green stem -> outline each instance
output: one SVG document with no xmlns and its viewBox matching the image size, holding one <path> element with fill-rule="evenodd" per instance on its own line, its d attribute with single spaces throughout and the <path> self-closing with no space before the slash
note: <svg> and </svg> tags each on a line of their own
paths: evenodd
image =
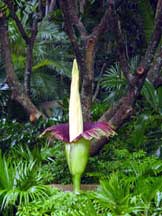
<svg viewBox="0 0 162 216">
<path fill-rule="evenodd" d="M 73 175 L 72 179 L 73 177 L 73 188 L 75 193 L 80 193 L 81 177 L 81 175 L 79 174 L 75 174 L 77 175 Z"/>
</svg>

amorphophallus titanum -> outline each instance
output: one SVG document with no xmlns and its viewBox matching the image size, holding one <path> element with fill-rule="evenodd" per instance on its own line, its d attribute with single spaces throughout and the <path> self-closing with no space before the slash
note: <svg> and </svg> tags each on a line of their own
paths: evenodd
<svg viewBox="0 0 162 216">
<path fill-rule="evenodd" d="M 71 87 L 70 91 L 69 114 L 69 123 L 56 125 L 50 127 L 45 130 L 42 134 L 50 133 L 50 137 L 53 137 L 64 142 L 65 146 L 66 157 L 69 169 L 73 179 L 73 186 L 75 192 L 79 192 L 80 188 L 81 176 L 85 170 L 89 155 L 90 142 L 93 138 L 98 139 L 103 136 L 111 136 L 115 134 L 114 130 L 110 124 L 106 122 L 93 122 L 83 123 L 83 120 L 81 106 L 79 90 L 79 72 L 76 60 L 75 59 L 73 63 L 72 76 Z"/>
</svg>

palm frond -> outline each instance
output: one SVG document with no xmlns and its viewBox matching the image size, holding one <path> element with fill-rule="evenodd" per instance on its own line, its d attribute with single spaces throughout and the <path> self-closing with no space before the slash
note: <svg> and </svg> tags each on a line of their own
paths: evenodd
<svg viewBox="0 0 162 216">
<path fill-rule="evenodd" d="M 33 72 L 47 67 L 48 68 L 55 71 L 58 74 L 65 75 L 63 76 L 67 77 L 65 76 L 70 77 L 70 69 L 68 65 L 67 67 L 67 63 L 62 61 L 60 58 L 60 60 L 56 60 L 56 61 L 53 59 L 43 59 L 41 60 L 36 64 L 33 66 Z"/>
<path fill-rule="evenodd" d="M 38 168 L 38 163 L 37 165 L 36 161 L 32 161 L 32 160 L 28 162 L 21 161 L 17 163 L 14 163 L 7 159 L 1 155 L 0 156 L 0 167 L 1 171 L 0 180 L 0 194 L 1 210 L 5 208 L 9 205 L 14 205 L 17 203 L 21 204 L 24 203 L 28 203 L 29 201 L 36 200 L 34 199 L 39 200 L 47 198 L 49 193 L 49 187 L 42 184 L 42 176 Z"/>
<path fill-rule="evenodd" d="M 145 97 L 150 106 L 155 112 L 159 112 L 160 113 L 162 109 L 161 102 L 161 92 L 159 88 L 159 90 L 155 89 L 155 88 L 151 82 L 147 79 L 146 80 L 143 86 L 142 91 L 143 96 Z"/>
<path fill-rule="evenodd" d="M 139 56 L 135 56 L 131 58 L 128 65 L 129 65 L 129 69 L 131 73 L 134 73 L 136 70 L 139 64 L 140 58 Z"/>
<path fill-rule="evenodd" d="M 0 152 L 0 168 L 1 172 L 0 179 L 0 189 L 11 189 L 13 185 L 14 179 L 15 171 L 12 166 L 9 169 L 9 164 L 2 155 L 1 150 Z"/>
<path fill-rule="evenodd" d="M 120 89 L 121 87 L 125 82 L 126 81 L 125 78 L 124 78 L 121 70 L 119 64 L 116 63 L 116 64 L 107 70 L 106 71 L 106 72 L 103 77 L 101 84 L 101 86 L 107 90 L 109 91 L 107 92 L 109 92 L 115 89 Z"/>
<path fill-rule="evenodd" d="M 119 175 L 114 173 L 115 174 L 112 174 L 108 180 L 103 180 L 100 182 L 100 186 L 95 194 L 95 197 L 100 203 L 102 205 L 109 208 L 111 212 L 115 215 L 125 215 L 132 212 L 137 211 L 139 207 L 134 205 L 134 203 L 131 204 L 131 197 L 130 192 L 131 186 L 129 181 L 120 177 Z"/>
<path fill-rule="evenodd" d="M 32 93 L 32 97 L 35 103 L 39 103 L 43 101 L 46 101 L 55 100 L 65 97 L 63 96 L 67 94 L 68 85 L 67 85 L 63 82 L 61 82 L 60 78 L 52 73 L 36 72 L 37 73 L 33 73 L 31 87 Z M 60 90 L 61 88 L 61 92 Z"/>
<path fill-rule="evenodd" d="M 68 38 L 66 34 L 62 31 L 61 31 L 60 27 L 53 22 L 50 22 L 48 18 L 49 17 L 45 17 L 39 26 L 39 30 L 38 32 L 37 39 L 38 41 L 45 40 L 53 40 L 55 42 L 61 42 L 61 44 L 64 40 L 64 42 L 68 41 Z"/>
</svg>

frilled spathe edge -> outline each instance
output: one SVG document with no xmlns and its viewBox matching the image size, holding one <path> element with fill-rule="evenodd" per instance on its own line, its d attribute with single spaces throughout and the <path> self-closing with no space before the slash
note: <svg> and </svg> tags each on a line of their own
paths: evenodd
<svg viewBox="0 0 162 216">
<path fill-rule="evenodd" d="M 99 139 L 102 137 L 109 137 L 115 135 L 115 132 L 110 124 L 106 122 L 86 122 L 85 121 L 83 129 L 84 127 L 83 133 L 82 133 L 70 142 L 69 137 L 69 125 L 68 123 L 56 125 L 49 127 L 46 129 L 44 131 L 41 135 L 42 136 L 46 134 L 47 134 L 52 138 L 60 140 L 66 143 L 74 143 L 76 142 L 82 138 L 87 139 L 85 140 Z"/>
</svg>

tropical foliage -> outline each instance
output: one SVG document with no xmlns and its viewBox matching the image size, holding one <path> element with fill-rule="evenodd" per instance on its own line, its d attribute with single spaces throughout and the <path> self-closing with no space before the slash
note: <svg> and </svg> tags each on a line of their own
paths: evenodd
<svg viewBox="0 0 162 216">
<path fill-rule="evenodd" d="M 91 191 L 82 191 L 79 195 L 71 192 L 56 189 L 52 184 L 71 184 L 71 178 L 66 161 L 64 151 L 65 145 L 60 141 L 48 140 L 40 135 L 45 128 L 68 121 L 69 91 L 72 62 L 75 55 L 83 61 L 88 45 L 88 41 L 90 34 L 100 21 L 107 6 L 111 1 L 103 1 L 89 0 L 75 1 L 78 8 L 75 15 L 80 17 L 75 19 L 75 25 L 68 29 L 65 22 L 66 11 L 61 10 L 60 1 L 42 1 L 43 17 L 39 17 L 38 0 L 9 1 L 13 3 L 14 9 L 27 35 L 31 36 L 31 28 L 33 20 L 37 17 L 38 25 L 37 35 L 34 42 L 32 63 L 31 86 L 31 94 L 29 98 L 45 115 L 46 119 L 41 118 L 35 122 L 29 123 L 29 115 L 15 99 L 15 95 L 6 83 L 5 59 L 2 49 L 0 49 L 0 215 L 5 216 L 115 216 L 158 216 L 162 215 L 162 126 L 161 122 L 162 106 L 162 89 L 159 78 L 157 84 L 148 76 L 132 108 L 132 114 L 127 121 L 123 121 L 122 127 L 117 131 L 117 135 L 110 139 L 107 144 L 94 156 L 89 158 L 87 166 L 81 180 L 83 184 L 96 184 L 98 189 Z M 111 121 L 116 121 L 125 114 L 121 107 L 117 106 L 121 116 L 112 114 L 120 98 L 126 95 L 132 87 L 125 76 L 125 72 L 122 66 L 124 58 L 120 61 L 119 55 L 124 51 L 130 74 L 137 77 L 143 76 L 137 73 L 139 64 L 144 58 L 144 54 L 147 49 L 157 18 L 156 8 L 158 0 L 125 0 L 123 1 L 116 1 L 119 6 L 115 13 L 121 36 L 116 40 L 116 31 L 113 21 L 109 23 L 110 30 L 101 35 L 95 48 L 93 87 L 93 101 L 91 110 L 92 120 L 97 121 L 105 113 L 111 116 Z M 24 40 L 10 10 L 2 0 L 0 4 L 0 19 L 3 11 L 7 18 L 12 61 L 15 73 L 22 86 L 24 82 L 24 73 L 27 61 L 27 44 Z M 161 64 L 161 56 L 156 52 L 150 69 L 157 63 Z M 56 2 L 53 12 L 48 11 L 50 2 Z M 87 74 L 82 71 L 79 81 L 83 81 Z M 81 36 L 81 32 L 85 30 L 80 22 L 82 22 L 87 31 L 85 35 Z M 162 72 L 159 65 L 157 74 L 160 78 Z M 70 41 L 67 35 L 76 33 Z M 123 39 L 123 47 L 120 47 L 120 39 Z M 78 45 L 82 56 L 79 56 L 77 44 Z M 52 106 L 41 106 L 42 104 L 49 105 L 51 102 Z M 106 112 L 112 106 L 111 112 Z M 88 94 L 88 87 L 85 93 Z"/>
<path fill-rule="evenodd" d="M 27 203 L 32 200 L 43 199 L 47 198 L 49 193 L 49 189 L 48 186 L 43 185 L 42 181 L 42 177 L 40 172 L 38 169 L 38 165 L 36 165 L 36 161 L 32 161 L 25 162 L 21 161 L 16 163 L 12 161 L 1 154 L 0 157 L 0 167 L 1 171 L 0 182 L 0 196 L 1 210 L 3 213 L 3 210 L 9 208 L 9 207 L 14 209 L 17 205 Z"/>
<path fill-rule="evenodd" d="M 67 193 L 55 191 L 51 198 L 45 201 L 44 205 L 40 202 L 32 202 L 27 205 L 21 205 L 18 211 L 18 215 L 33 215 L 37 214 L 41 216 L 45 214 L 54 215 L 104 215 L 140 215 L 160 215 L 162 212 L 162 199 L 161 195 L 162 187 L 161 178 L 160 174 L 162 170 L 162 162 L 158 158 L 154 157 L 146 157 L 145 152 L 140 152 L 132 154 L 125 150 L 121 150 L 115 153 L 118 161 L 118 166 L 116 166 L 116 169 L 121 171 L 119 172 L 114 170 L 112 174 L 108 174 L 104 176 L 100 182 L 100 185 L 96 191 L 97 192 L 88 192 L 84 193 L 79 196 L 72 193 L 67 192 Z M 129 155 L 128 159 L 125 158 Z M 117 164 L 115 161 L 114 165 Z"/>
</svg>

